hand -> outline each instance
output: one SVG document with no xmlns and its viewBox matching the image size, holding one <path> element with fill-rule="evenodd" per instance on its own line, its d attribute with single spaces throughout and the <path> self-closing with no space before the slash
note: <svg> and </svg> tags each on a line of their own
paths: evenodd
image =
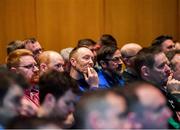
<svg viewBox="0 0 180 130">
<path fill-rule="evenodd" d="M 89 84 L 90 88 L 94 88 L 94 87 L 98 88 L 99 80 L 97 72 L 92 68 L 88 67 L 88 74 L 83 73 L 85 74 L 83 74 L 85 79 L 88 84 Z"/>
<path fill-rule="evenodd" d="M 167 86 L 168 91 L 172 92 L 176 91 L 180 91 L 180 81 L 175 79 L 173 79 L 173 75 L 171 75 L 168 77 Z"/>
</svg>

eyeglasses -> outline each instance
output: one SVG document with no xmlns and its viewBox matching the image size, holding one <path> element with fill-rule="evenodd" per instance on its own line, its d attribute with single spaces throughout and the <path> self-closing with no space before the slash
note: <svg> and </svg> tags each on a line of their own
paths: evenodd
<svg viewBox="0 0 180 130">
<path fill-rule="evenodd" d="M 122 57 L 121 59 L 121 55 L 120 57 L 115 57 L 110 59 L 110 57 L 108 60 L 108 58 L 104 60 L 110 61 L 117 62 L 121 61 Z"/>
<path fill-rule="evenodd" d="M 23 67 L 29 69 L 34 69 L 35 67 L 38 68 L 38 65 L 36 64 L 28 64 L 30 65 L 18 66 L 19 67 Z"/>
</svg>

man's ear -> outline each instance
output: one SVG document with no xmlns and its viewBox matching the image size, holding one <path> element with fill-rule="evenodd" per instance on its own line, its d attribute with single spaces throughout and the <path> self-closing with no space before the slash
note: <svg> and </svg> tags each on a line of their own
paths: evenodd
<svg viewBox="0 0 180 130">
<path fill-rule="evenodd" d="M 46 64 L 45 63 L 41 63 L 40 66 L 39 66 L 41 71 L 46 72 L 44 71 L 48 69 L 48 68 Z"/>
<path fill-rule="evenodd" d="M 100 64 L 102 67 L 102 68 L 106 68 L 107 66 L 106 62 L 102 60 L 101 59 Z"/>
<path fill-rule="evenodd" d="M 141 74 L 145 76 L 148 76 L 150 74 L 150 70 L 149 67 L 145 66 L 142 66 L 141 69 Z"/>
<path fill-rule="evenodd" d="M 45 107 L 51 109 L 55 106 L 56 102 L 56 100 L 54 96 L 50 93 L 48 93 L 45 97 L 45 98 L 43 103 Z"/>
<path fill-rule="evenodd" d="M 71 57 L 70 62 L 72 66 L 76 66 L 76 62 L 75 58 L 72 58 Z"/>
</svg>

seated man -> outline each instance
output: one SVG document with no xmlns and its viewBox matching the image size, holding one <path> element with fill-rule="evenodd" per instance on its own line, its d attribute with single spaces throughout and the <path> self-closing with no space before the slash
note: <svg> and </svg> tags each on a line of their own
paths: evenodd
<svg viewBox="0 0 180 130">
<path fill-rule="evenodd" d="M 94 69 L 94 56 L 92 52 L 89 48 L 85 47 L 77 47 L 73 49 L 70 54 L 70 61 L 71 65 L 70 72 L 70 76 L 77 81 L 80 88 L 82 92 L 83 92 L 98 88 L 98 85 L 99 81 L 97 73 Z"/>
<path fill-rule="evenodd" d="M 166 56 L 162 51 L 155 47 L 151 47 L 149 48 L 144 48 L 141 50 L 139 52 L 136 56 L 134 63 L 135 63 L 135 69 L 140 78 L 148 82 L 150 82 L 154 84 L 160 88 L 161 90 L 166 91 L 164 86 L 166 86 L 168 79 L 171 73 L 171 70 L 169 66 L 169 61 Z"/>
<path fill-rule="evenodd" d="M 99 90 L 85 93 L 81 98 L 77 105 L 74 116 L 75 116 L 75 124 L 76 122 L 75 128 L 80 129 L 129 129 L 131 128 L 131 124 L 128 120 L 127 118 L 128 116 L 128 110 L 127 103 L 126 99 L 121 92 L 114 90 L 104 89 L 106 90 Z"/>
<path fill-rule="evenodd" d="M 28 85 L 27 81 L 26 80 L 22 75 L 10 72 L 10 71 L 5 70 L 1 70 L 0 73 L 0 108 L 0 129 L 1 129 L 6 126 L 9 121 L 16 116 L 18 116 L 21 108 L 21 100 L 23 96 L 23 91 Z"/>
<path fill-rule="evenodd" d="M 123 63 L 124 63 L 126 68 L 125 69 L 122 74 L 122 77 L 125 81 L 125 83 L 129 83 L 137 80 L 138 78 L 138 77 L 135 70 L 134 69 L 134 59 L 135 55 L 143 48 L 138 44 L 134 43 L 128 43 L 123 46 L 122 47 L 120 51 L 121 51 L 122 59 Z"/>
<path fill-rule="evenodd" d="M 99 87 L 102 88 L 110 88 L 116 86 L 114 85 L 119 85 L 123 86 L 124 85 L 124 81 L 121 76 L 122 68 L 122 64 L 120 51 L 117 47 L 103 46 L 99 51 L 97 57 L 98 64 L 103 68 L 98 71 L 99 83 Z"/>
<path fill-rule="evenodd" d="M 64 125 L 64 128 L 66 128 L 70 127 L 73 123 L 73 118 L 68 118 L 73 114 L 73 113 L 75 109 L 75 107 L 74 109 L 78 97 L 77 97 L 79 93 L 79 89 L 77 84 L 75 80 L 71 78 L 69 74 L 65 72 L 59 72 L 55 70 L 51 70 L 43 74 L 40 78 L 39 84 L 40 90 L 40 103 L 41 105 L 37 113 L 38 117 L 42 117 L 53 118 L 60 122 L 61 124 L 63 121 Z M 70 119 L 70 121 L 66 121 L 69 120 Z M 70 124 L 65 124 L 68 123 Z"/>
<path fill-rule="evenodd" d="M 9 70 L 16 73 L 21 73 L 26 79 L 29 83 L 30 84 L 29 88 L 24 91 L 24 96 L 22 102 L 23 108 L 21 111 L 23 116 L 24 115 L 34 115 L 36 111 L 39 106 L 39 91 L 37 85 L 37 84 L 39 80 L 39 69 L 31 51 L 30 51 L 26 49 L 17 49 L 8 55 L 6 63 Z M 30 108 L 32 109 L 29 109 Z"/>
<path fill-rule="evenodd" d="M 129 115 L 129 119 L 134 123 L 133 128 L 137 128 L 137 125 L 139 128 L 146 129 L 167 129 L 168 127 L 168 120 L 171 116 L 172 114 L 166 103 L 167 103 L 167 101 L 164 96 L 158 88 L 157 90 L 157 87 L 149 83 L 140 81 L 139 82 L 135 82 L 131 84 L 127 84 L 129 85 L 126 87 L 125 86 L 124 92 L 128 98 L 130 111 L 132 113 Z"/>
<path fill-rule="evenodd" d="M 159 36 L 153 40 L 152 45 L 153 46 L 154 46 L 160 49 L 161 51 L 166 52 L 173 50 L 175 50 L 175 43 L 173 41 L 173 37 L 166 35 L 162 35 L 160 36 Z"/>
<path fill-rule="evenodd" d="M 64 63 L 64 61 L 62 57 L 58 52 L 52 51 L 45 51 L 41 53 L 38 57 L 38 59 L 37 57 L 39 63 L 37 64 L 39 64 L 40 74 L 41 75 L 45 72 L 52 69 L 56 70 L 60 72 L 64 71 L 63 67 Z"/>
<path fill-rule="evenodd" d="M 25 49 L 26 49 L 30 50 L 33 54 L 35 59 L 37 58 L 39 54 L 43 52 L 43 50 L 39 42 L 34 38 L 29 38 L 25 40 L 24 39 L 24 43 Z"/>
</svg>

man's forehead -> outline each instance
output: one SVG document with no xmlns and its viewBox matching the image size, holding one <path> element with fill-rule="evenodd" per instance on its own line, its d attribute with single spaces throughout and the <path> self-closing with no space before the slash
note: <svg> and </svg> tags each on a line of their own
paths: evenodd
<svg viewBox="0 0 180 130">
<path fill-rule="evenodd" d="M 168 60 L 166 56 L 163 52 L 159 52 L 161 53 L 155 54 L 154 58 L 155 62 L 155 64 L 158 63 L 167 62 Z"/>
<path fill-rule="evenodd" d="M 82 47 L 78 49 L 75 55 L 81 56 L 84 55 L 93 55 L 92 51 L 90 49 L 83 47 Z"/>
<path fill-rule="evenodd" d="M 25 63 L 34 62 L 32 63 L 36 62 L 33 57 L 34 56 L 28 55 L 24 55 L 26 56 L 21 56 L 20 59 L 20 63 Z"/>
</svg>

